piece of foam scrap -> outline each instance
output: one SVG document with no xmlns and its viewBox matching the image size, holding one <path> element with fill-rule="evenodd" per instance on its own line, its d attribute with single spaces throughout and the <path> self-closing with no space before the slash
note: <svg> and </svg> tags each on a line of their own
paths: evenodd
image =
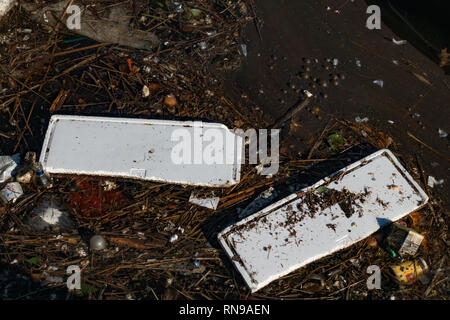
<svg viewBox="0 0 450 320">
<path fill-rule="evenodd" d="M 16 4 L 16 0 L 0 0 L 0 18 L 4 15 Z"/>
<path fill-rule="evenodd" d="M 197 193 L 193 191 L 189 199 L 189 202 L 194 204 L 214 210 L 216 210 L 220 199 L 219 197 L 207 197 L 203 196 L 199 193 Z"/>
</svg>

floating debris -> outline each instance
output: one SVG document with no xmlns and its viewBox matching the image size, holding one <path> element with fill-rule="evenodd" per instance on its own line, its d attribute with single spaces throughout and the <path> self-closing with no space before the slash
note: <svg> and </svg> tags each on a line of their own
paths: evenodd
<svg viewBox="0 0 450 320">
<path fill-rule="evenodd" d="M 118 187 L 118 186 L 115 182 L 108 180 L 106 180 L 101 182 L 101 186 L 103 187 L 103 190 L 108 191 L 112 191 L 117 189 Z"/>
<path fill-rule="evenodd" d="M 428 176 L 427 184 L 430 188 L 434 188 L 434 186 L 440 185 L 444 183 L 444 179 L 434 179 L 436 178 L 432 176 Z"/>
<path fill-rule="evenodd" d="M 442 138 L 446 138 L 448 136 L 447 132 L 446 132 L 443 130 L 439 128 L 438 131 L 440 137 Z"/>
<path fill-rule="evenodd" d="M 20 154 L 14 154 L 16 155 L 8 156 L 0 156 L 0 183 L 6 182 L 8 180 L 13 176 L 14 176 L 20 162 Z"/>
<path fill-rule="evenodd" d="M 177 100 L 173 94 L 168 94 L 164 99 L 164 104 L 169 108 L 173 108 L 178 104 Z"/>
<path fill-rule="evenodd" d="M 149 96 L 150 94 L 150 90 L 148 86 L 146 85 L 144 85 L 142 91 L 142 96 L 145 98 Z"/>
<path fill-rule="evenodd" d="M 222 124 L 216 123 L 206 123 L 199 121 L 184 121 L 118 118 L 77 116 L 53 115 L 51 119 L 43 145 L 40 159 L 47 172 L 57 174 L 76 174 L 119 177 L 203 186 L 228 186 L 239 182 L 240 176 L 242 145 L 243 138 L 235 134 Z M 205 135 L 207 131 L 220 134 L 222 139 L 216 139 L 208 147 L 216 154 L 216 150 L 223 150 L 223 160 L 214 165 L 208 165 L 209 158 L 206 159 L 203 150 L 194 154 L 189 153 L 189 159 L 185 155 L 186 143 L 181 146 L 180 141 L 186 141 L 186 136 L 193 137 L 193 142 L 199 145 L 205 144 Z M 227 141 L 233 142 L 234 146 L 230 147 Z M 174 133 L 179 135 L 174 139 Z"/>
<path fill-rule="evenodd" d="M 218 234 L 218 240 L 253 293 L 271 282 L 305 265 L 341 249 L 345 248 L 367 237 L 384 226 L 403 217 L 425 205 L 428 200 L 427 195 L 411 177 L 390 150 L 384 149 L 346 167 L 332 175 L 277 202 L 227 228 Z M 395 183 L 401 192 L 386 192 L 387 183 Z M 327 186 L 329 191 L 318 194 L 314 192 L 321 186 Z M 368 194 L 366 185 L 370 185 L 372 191 Z M 351 225 L 357 220 L 357 225 Z"/>
<path fill-rule="evenodd" d="M 106 242 L 104 238 L 100 235 L 94 235 L 90 240 L 90 249 L 93 250 L 97 251 L 104 250 L 106 247 Z"/>
<path fill-rule="evenodd" d="M 373 83 L 381 87 L 382 88 L 384 84 L 384 81 L 382 80 L 374 80 Z"/>
<path fill-rule="evenodd" d="M 395 256 L 399 255 L 402 257 L 410 256 L 414 256 L 417 252 L 424 238 L 424 237 L 413 229 L 409 228 L 398 223 L 393 223 L 390 227 L 389 233 L 384 240 L 382 246 L 389 252 L 394 252 Z"/>
<path fill-rule="evenodd" d="M 355 119 L 355 122 L 360 123 L 365 123 L 369 121 L 369 118 L 368 117 L 360 118 L 358 115 Z"/>
<path fill-rule="evenodd" d="M 132 15 L 128 14 L 128 5 L 124 3 L 120 3 L 105 11 L 103 18 L 98 18 L 98 13 L 94 14 L 89 10 L 83 6 L 79 14 L 80 22 L 78 26 L 72 26 L 71 31 L 99 42 L 117 43 L 117 44 L 134 48 L 150 50 L 158 46 L 160 42 L 158 38 L 154 33 L 145 31 L 137 32 L 132 32 L 130 27 Z M 61 17 L 67 8 L 67 0 L 63 0 L 58 2 L 49 4 L 42 6 L 29 2 L 20 4 L 22 8 L 29 12 L 32 19 L 40 23 L 47 24 L 47 27 L 54 27 L 61 21 L 56 17 Z M 66 21 L 69 25 L 70 18 Z"/>
<path fill-rule="evenodd" d="M 53 186 L 51 178 L 44 170 L 42 165 L 40 162 L 36 162 L 33 166 L 34 174 L 34 183 L 39 187 L 46 188 L 50 188 Z"/>
<path fill-rule="evenodd" d="M 20 183 L 16 182 L 9 182 L 0 192 L 0 198 L 3 202 L 8 203 L 15 203 L 19 197 L 20 198 L 23 194 L 23 191 L 21 186 Z"/>
<path fill-rule="evenodd" d="M 188 202 L 204 207 L 214 210 L 216 210 L 220 199 L 220 197 L 212 197 L 202 196 L 200 193 L 192 192 Z"/>
<path fill-rule="evenodd" d="M 403 45 L 407 44 L 407 41 L 405 40 L 397 40 L 394 38 L 392 38 L 392 42 L 396 45 Z"/>
<path fill-rule="evenodd" d="M 402 262 L 401 264 L 391 266 L 391 270 L 397 282 L 404 284 L 412 284 L 419 280 L 426 271 L 428 271 L 428 266 L 423 258 L 419 258 L 414 260 Z"/>
<path fill-rule="evenodd" d="M 76 223 L 69 212 L 64 204 L 60 199 L 51 196 L 44 199 L 40 205 L 32 210 L 25 220 L 25 223 L 30 226 L 33 231 L 37 231 L 39 232 L 47 230 L 58 231 L 70 231 L 76 228 Z"/>
<path fill-rule="evenodd" d="M 175 234 L 171 236 L 169 240 L 170 243 L 172 243 L 178 240 L 178 236 L 179 235 Z"/>
<path fill-rule="evenodd" d="M 247 57 L 247 45 L 245 44 L 241 44 L 241 51 L 244 56 Z"/>
<path fill-rule="evenodd" d="M 4 15 L 17 3 L 16 0 L 0 0 L 0 18 Z"/>
<path fill-rule="evenodd" d="M 338 150 L 343 146 L 344 142 L 343 138 L 337 134 L 331 134 L 330 136 L 329 134 L 327 141 L 333 151 L 337 151 Z"/>
</svg>

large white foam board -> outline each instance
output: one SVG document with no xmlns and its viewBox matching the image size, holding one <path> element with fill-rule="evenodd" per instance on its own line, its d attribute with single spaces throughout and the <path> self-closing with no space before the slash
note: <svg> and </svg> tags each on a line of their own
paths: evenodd
<svg viewBox="0 0 450 320">
<path fill-rule="evenodd" d="M 273 281 L 309 263 L 360 241 L 392 221 L 398 220 L 426 204 L 428 197 L 389 150 L 384 149 L 346 167 L 335 174 L 281 200 L 223 230 L 218 236 L 219 241 L 250 289 L 255 292 Z M 337 203 L 321 209 L 316 206 L 317 211 L 313 218 L 306 213 L 312 211 L 304 201 L 307 192 L 319 192 L 321 186 L 340 191 L 345 189 L 354 194 L 366 194 L 363 198 L 355 200 L 354 212 L 349 218 Z M 297 218 L 304 216 L 303 220 Z M 303 209 L 303 214 L 298 208 Z"/>
<path fill-rule="evenodd" d="M 242 138 L 236 135 L 223 124 L 187 121 L 156 120 L 98 117 L 54 115 L 50 121 L 40 156 L 40 160 L 46 172 L 57 174 L 74 174 L 131 178 L 189 185 L 220 187 L 232 185 L 240 181 L 240 172 L 242 148 Z M 181 129 L 191 140 L 191 164 L 173 162 L 172 151 L 183 141 L 188 141 L 186 137 L 173 139 L 173 131 Z M 207 163 L 202 156 L 211 144 L 219 148 L 223 156 L 223 162 Z M 211 132 L 223 137 L 222 141 L 211 139 L 205 142 L 206 136 Z M 226 145 L 230 140 L 234 145 Z"/>
</svg>

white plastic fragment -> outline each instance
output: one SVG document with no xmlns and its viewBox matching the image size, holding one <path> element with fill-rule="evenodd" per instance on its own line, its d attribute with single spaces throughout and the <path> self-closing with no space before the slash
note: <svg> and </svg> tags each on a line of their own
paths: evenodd
<svg viewBox="0 0 450 320">
<path fill-rule="evenodd" d="M 118 186 L 115 182 L 107 180 L 101 182 L 101 185 L 105 191 L 110 191 L 114 190 L 118 188 Z"/>
<path fill-rule="evenodd" d="M 0 18 L 4 15 L 16 4 L 16 0 L 0 0 Z"/>
<path fill-rule="evenodd" d="M 396 45 L 403 45 L 407 44 L 407 41 L 405 40 L 397 40 L 394 38 L 392 38 L 393 43 Z"/>
<path fill-rule="evenodd" d="M 17 32 L 22 33 L 31 33 L 32 31 L 32 29 L 26 28 L 19 28 L 18 27 Z"/>
<path fill-rule="evenodd" d="M 368 117 L 360 118 L 358 115 L 355 119 L 355 122 L 360 123 L 365 123 L 369 121 Z"/>
<path fill-rule="evenodd" d="M 373 83 L 381 87 L 382 88 L 384 84 L 384 81 L 382 80 L 374 80 Z"/>
<path fill-rule="evenodd" d="M 20 162 L 20 154 L 16 154 L 12 156 L 0 156 L 0 183 L 2 183 L 14 176 L 16 170 Z"/>
<path fill-rule="evenodd" d="M 242 53 L 246 58 L 247 56 L 247 45 L 245 44 L 241 44 L 241 49 Z"/>
<path fill-rule="evenodd" d="M 146 85 L 144 85 L 142 91 L 142 95 L 144 98 L 149 96 L 150 94 L 150 90 L 148 86 Z"/>
<path fill-rule="evenodd" d="M 384 226 L 403 217 L 425 205 L 429 198 L 389 150 L 383 149 L 343 169 L 307 188 L 300 190 L 229 227 L 219 233 L 218 240 L 252 292 L 257 291 L 271 282 L 297 269 L 334 252 L 352 245 L 368 236 Z M 309 205 L 306 197 L 310 191 L 320 195 L 321 189 L 352 193 L 361 196 L 353 200 L 352 207 L 354 211 L 351 215 L 347 215 L 344 206 L 340 203 L 330 204 L 322 208 L 318 205 Z M 393 184 L 397 188 L 387 188 Z"/>
<path fill-rule="evenodd" d="M 42 148 L 40 159 L 44 169 L 48 174 L 73 174 L 130 178 L 188 185 L 223 187 L 235 184 L 240 181 L 240 173 L 243 138 L 237 135 L 221 123 L 205 123 L 198 121 L 178 121 L 76 116 L 53 115 L 51 119 Z"/>
<path fill-rule="evenodd" d="M 82 257 L 86 257 L 87 255 L 87 254 L 84 248 L 82 247 L 78 247 L 76 250 L 79 256 Z"/>
<path fill-rule="evenodd" d="M 444 183 L 444 179 L 436 179 L 436 178 L 432 176 L 428 176 L 427 183 L 427 185 L 431 188 L 432 188 L 436 185 L 440 185 Z"/>
<path fill-rule="evenodd" d="M 171 236 L 169 240 L 170 243 L 172 243 L 178 240 L 178 236 L 179 235 L 175 234 Z"/>
<path fill-rule="evenodd" d="M 337 66 L 339 62 L 340 61 L 336 58 L 334 58 L 333 61 L 333 66 Z"/>
<path fill-rule="evenodd" d="M 394 124 L 395 122 L 391 120 L 386 121 L 390 124 Z"/>
<path fill-rule="evenodd" d="M 361 66 L 361 61 L 358 59 L 356 59 L 355 62 L 358 68 L 359 66 L 359 69 L 362 65 Z"/>
<path fill-rule="evenodd" d="M 189 202 L 197 205 L 211 209 L 216 210 L 220 199 L 220 197 L 202 197 L 202 195 L 198 193 L 194 192 L 192 192 L 189 199 Z"/>
<path fill-rule="evenodd" d="M 438 132 L 440 137 L 442 138 L 446 138 L 448 136 L 447 132 L 446 132 L 443 130 L 439 128 Z"/>
<path fill-rule="evenodd" d="M 11 182 L 7 184 L 6 184 L 4 188 L 0 191 L 0 198 L 3 202 L 7 203 L 12 202 L 10 203 L 15 203 L 19 197 L 23 196 L 23 191 L 21 186 L 20 183 L 16 182 Z"/>
<path fill-rule="evenodd" d="M 307 90 L 305 90 L 303 91 L 305 95 L 309 98 L 310 98 L 314 95 L 312 93 Z"/>
</svg>

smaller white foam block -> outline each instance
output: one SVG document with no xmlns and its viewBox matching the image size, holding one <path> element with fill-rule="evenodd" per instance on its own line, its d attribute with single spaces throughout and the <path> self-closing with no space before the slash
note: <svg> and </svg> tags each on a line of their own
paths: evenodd
<svg viewBox="0 0 450 320">
<path fill-rule="evenodd" d="M 202 122 L 98 117 L 55 115 L 51 117 L 39 160 L 46 172 L 56 174 L 74 174 L 131 178 L 189 185 L 220 187 L 228 186 L 239 182 L 242 150 L 242 137 L 237 136 L 223 124 Z M 174 150 L 184 150 L 176 146 L 187 146 L 185 154 L 190 154 L 190 163 L 173 161 Z M 216 154 L 223 154 L 223 161 L 207 162 L 208 146 L 220 151 Z M 218 135 L 221 139 L 206 141 L 208 133 Z M 176 132 L 185 134 L 181 136 Z"/>
<path fill-rule="evenodd" d="M 220 197 L 203 197 L 199 194 L 197 194 L 194 192 L 192 192 L 190 198 L 189 197 L 189 202 L 197 205 L 211 209 L 216 210 L 220 200 Z"/>
<path fill-rule="evenodd" d="M 16 0 L 0 0 L 0 18 L 8 12 L 12 7 L 15 4 Z"/>
<path fill-rule="evenodd" d="M 420 208 L 426 204 L 428 197 L 389 150 L 384 149 L 350 165 L 313 185 L 283 199 L 223 230 L 218 236 L 219 241 L 250 289 L 255 292 L 273 281 L 307 264 L 339 250 L 350 246 L 372 234 L 385 225 L 397 220 Z M 355 194 L 365 193 L 364 198 L 355 200 L 354 213 L 348 217 L 338 204 L 332 204 L 322 210 L 318 205 L 313 217 L 307 214 L 310 210 L 304 199 L 306 192 L 318 192 L 317 188 L 322 186 L 339 191 L 347 190 Z M 301 214 L 304 218 L 294 222 L 292 218 Z"/>
</svg>

